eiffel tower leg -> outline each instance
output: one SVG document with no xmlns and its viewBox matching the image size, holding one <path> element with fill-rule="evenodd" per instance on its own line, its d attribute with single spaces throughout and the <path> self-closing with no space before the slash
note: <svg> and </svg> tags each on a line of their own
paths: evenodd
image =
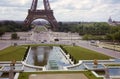
<svg viewBox="0 0 120 79">
<path fill-rule="evenodd" d="M 49 0 L 43 0 L 44 6 L 44 10 L 37 10 L 37 6 L 38 0 L 33 0 L 32 4 L 31 9 L 28 10 L 28 15 L 25 20 L 24 23 L 25 21 L 25 26 L 29 26 L 33 20 L 41 18 L 41 19 L 45 19 L 46 20 L 50 23 L 53 30 L 56 31 L 57 31 L 57 29 L 58 25 L 56 20 L 53 14 L 53 10 L 51 10 L 49 2 Z"/>
<path fill-rule="evenodd" d="M 54 16 L 52 15 L 47 15 L 48 20 L 51 25 L 51 26 L 54 31 L 57 31 L 58 24 Z"/>
<path fill-rule="evenodd" d="M 32 19 L 33 18 L 29 15 L 28 15 L 25 20 L 24 22 L 25 26 L 27 26 L 31 25 Z"/>
</svg>

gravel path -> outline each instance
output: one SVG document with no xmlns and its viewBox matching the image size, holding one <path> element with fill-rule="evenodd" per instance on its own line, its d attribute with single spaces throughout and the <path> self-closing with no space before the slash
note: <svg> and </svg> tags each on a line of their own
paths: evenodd
<svg viewBox="0 0 120 79">
<path fill-rule="evenodd" d="M 72 74 L 33 74 L 29 76 L 29 79 L 88 79 L 84 74 L 80 73 L 74 73 Z"/>
</svg>

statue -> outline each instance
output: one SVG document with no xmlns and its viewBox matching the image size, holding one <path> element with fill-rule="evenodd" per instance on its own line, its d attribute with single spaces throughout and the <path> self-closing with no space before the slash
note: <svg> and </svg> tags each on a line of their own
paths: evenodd
<svg viewBox="0 0 120 79">
<path fill-rule="evenodd" d="M 94 59 L 94 63 L 93 61 L 94 65 L 94 68 L 97 68 L 98 63 L 97 59 Z"/>
</svg>

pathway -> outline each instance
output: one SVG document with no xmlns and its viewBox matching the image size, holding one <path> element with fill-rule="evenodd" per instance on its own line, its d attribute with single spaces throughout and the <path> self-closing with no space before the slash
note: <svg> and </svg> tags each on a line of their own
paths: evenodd
<svg viewBox="0 0 120 79">
<path fill-rule="evenodd" d="M 88 41 L 79 41 L 79 43 L 76 43 L 77 45 L 88 49 L 96 51 L 109 56 L 116 58 L 120 58 L 120 52 L 116 51 L 103 48 L 97 47 L 90 45 Z"/>
<path fill-rule="evenodd" d="M 0 50 L 2 50 L 10 46 L 11 44 L 4 41 L 1 41 L 0 39 Z"/>
<path fill-rule="evenodd" d="M 80 73 L 73 73 L 71 74 L 33 74 L 29 76 L 29 79 L 88 79 L 84 74 Z"/>
</svg>

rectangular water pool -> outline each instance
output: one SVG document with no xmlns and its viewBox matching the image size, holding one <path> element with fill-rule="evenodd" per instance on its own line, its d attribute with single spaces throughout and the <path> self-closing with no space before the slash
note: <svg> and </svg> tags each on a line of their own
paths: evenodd
<svg viewBox="0 0 120 79">
<path fill-rule="evenodd" d="M 120 68 L 109 68 L 109 72 L 110 76 L 120 76 Z"/>
<path fill-rule="evenodd" d="M 104 69 L 104 66 L 102 64 L 98 64 L 95 68 L 95 65 L 93 64 L 85 64 L 86 68 L 89 69 Z"/>
</svg>

